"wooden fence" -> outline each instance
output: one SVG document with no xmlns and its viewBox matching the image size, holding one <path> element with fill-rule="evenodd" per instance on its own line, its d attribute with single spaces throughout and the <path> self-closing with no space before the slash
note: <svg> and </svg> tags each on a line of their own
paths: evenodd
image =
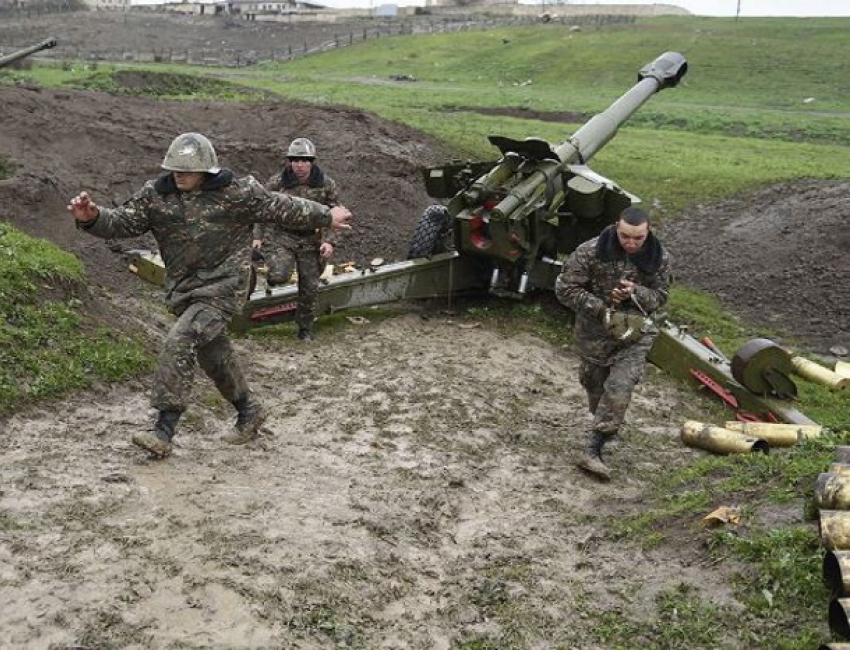
<svg viewBox="0 0 850 650">
<path fill-rule="evenodd" d="M 86 61 L 158 63 L 171 63 L 223 67 L 242 67 L 264 62 L 277 62 L 286 61 L 360 42 L 393 36 L 493 29 L 499 27 L 546 23 L 550 25 L 562 25 L 573 29 L 600 28 L 609 25 L 634 24 L 635 16 L 627 15 L 588 14 L 562 17 L 504 16 L 489 18 L 469 16 L 438 19 L 399 21 L 387 21 L 365 27 L 360 30 L 335 35 L 332 39 L 320 43 L 304 41 L 288 44 L 272 49 L 241 50 L 232 48 L 200 49 L 163 48 L 154 50 L 106 49 L 80 48 L 61 45 L 54 50 L 42 53 L 35 58 Z M 2 54 L 26 47 L 32 43 L 5 43 Z"/>
</svg>

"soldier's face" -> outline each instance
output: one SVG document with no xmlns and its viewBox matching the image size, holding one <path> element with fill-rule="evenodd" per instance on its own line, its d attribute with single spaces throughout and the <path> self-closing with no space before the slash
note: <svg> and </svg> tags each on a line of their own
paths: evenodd
<svg viewBox="0 0 850 650">
<path fill-rule="evenodd" d="M 290 158 L 289 161 L 293 172 L 300 182 L 304 182 L 309 178 L 313 162 L 310 158 Z"/>
<path fill-rule="evenodd" d="M 199 190 L 203 184 L 205 175 L 203 172 L 173 172 L 175 183 L 180 191 L 190 192 Z"/>
<path fill-rule="evenodd" d="M 621 220 L 617 224 L 616 229 L 618 240 L 621 246 L 627 254 L 631 255 L 637 253 L 645 242 L 649 232 L 649 223 L 644 223 L 638 226 L 633 226 Z"/>
</svg>

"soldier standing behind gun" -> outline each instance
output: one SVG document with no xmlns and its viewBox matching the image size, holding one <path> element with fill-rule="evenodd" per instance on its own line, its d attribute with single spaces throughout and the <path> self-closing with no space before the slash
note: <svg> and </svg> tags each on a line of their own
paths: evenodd
<svg viewBox="0 0 850 650">
<path fill-rule="evenodd" d="M 602 459 L 602 449 L 605 443 L 617 434 L 623 422 L 635 387 L 643 377 L 647 356 L 659 331 L 644 317 L 652 314 L 667 304 L 670 282 L 669 255 L 651 231 L 647 214 L 639 208 L 629 207 L 621 213 L 616 223 L 606 228 L 599 236 L 580 245 L 571 255 L 557 280 L 555 289 L 558 300 L 575 312 L 575 343 L 581 357 L 580 382 L 586 391 L 593 422 L 585 452 L 577 463 L 579 467 L 604 481 L 610 480 L 611 472 Z"/>
<path fill-rule="evenodd" d="M 314 340 L 313 327 L 317 314 L 319 280 L 326 261 L 332 255 L 334 247 L 331 239 L 323 239 L 323 228 L 300 229 L 257 223 L 254 228 L 254 249 L 262 247 L 268 270 L 267 281 L 268 287 L 285 284 L 292 275 L 293 269 L 297 267 L 298 281 L 298 299 L 295 319 L 298 326 L 298 338 L 302 340 Z M 339 205 L 336 183 L 322 171 L 316 163 L 316 147 L 308 138 L 297 138 L 289 145 L 286 155 L 287 160 L 282 171 L 271 178 L 266 184 L 267 189 L 309 199 L 330 207 Z"/>
<path fill-rule="evenodd" d="M 340 229 L 348 227 L 352 214 L 341 205 L 332 209 L 311 201 L 265 190 L 252 176 L 236 179 L 230 170 L 220 168 L 214 147 L 204 135 L 186 132 L 173 140 L 161 165 L 167 173 L 148 183 L 120 207 L 112 209 L 96 205 L 85 191 L 71 199 L 68 209 L 81 229 L 100 238 L 129 238 L 150 232 L 156 240 L 166 269 L 165 294 L 167 306 L 178 319 L 167 334 L 154 374 L 151 404 L 159 413 L 152 432 L 135 433 L 133 443 L 160 457 L 170 454 L 177 423 L 187 406 L 197 363 L 237 411 L 235 429 L 222 438 L 228 444 L 244 444 L 255 438 L 267 414 L 253 396 L 236 358 L 226 330 L 231 320 L 241 309 L 247 297 L 250 269 L 248 255 L 253 223 L 263 221 L 304 228 L 329 227 Z"/>
</svg>

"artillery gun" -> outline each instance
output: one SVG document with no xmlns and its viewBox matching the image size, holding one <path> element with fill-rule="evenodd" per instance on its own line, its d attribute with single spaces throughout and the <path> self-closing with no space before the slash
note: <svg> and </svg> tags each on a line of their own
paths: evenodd
<svg viewBox="0 0 850 650">
<path fill-rule="evenodd" d="M 0 56 L 0 68 L 6 67 L 30 55 L 40 51 L 53 48 L 57 45 L 57 40 L 54 38 L 48 38 L 32 46 L 19 50 L 13 52 L 7 55 Z"/>
<path fill-rule="evenodd" d="M 556 147 L 538 137 L 518 140 L 495 135 L 488 139 L 502 153 L 496 162 L 458 163 L 424 169 L 425 185 L 430 196 L 448 202 L 426 208 L 413 235 L 407 261 L 371 265 L 367 268 L 330 277 L 319 288 L 319 314 L 401 300 L 447 297 L 480 292 L 519 300 L 536 290 L 552 290 L 568 254 L 584 241 L 596 235 L 639 199 L 590 169 L 586 163 L 613 138 L 620 126 L 656 92 L 677 86 L 688 70 L 683 55 L 668 51 L 639 70 L 636 85 Z M 755 381 L 755 386 L 742 383 L 737 377 L 776 373 L 772 366 L 741 372 L 749 356 L 735 358 L 736 372 L 732 373 L 732 362 L 714 347 L 700 342 L 670 322 L 658 323 L 661 332 L 648 359 L 655 365 L 697 387 L 710 389 L 742 417 L 806 424 L 813 422 L 790 406 L 780 395 L 769 391 L 770 383 Z M 252 293 L 241 315 L 232 322 L 237 331 L 292 320 L 296 309 L 297 288 L 294 284 Z M 132 252 L 131 266 L 137 274 L 155 282 L 162 282 L 163 269 L 142 252 Z"/>
</svg>

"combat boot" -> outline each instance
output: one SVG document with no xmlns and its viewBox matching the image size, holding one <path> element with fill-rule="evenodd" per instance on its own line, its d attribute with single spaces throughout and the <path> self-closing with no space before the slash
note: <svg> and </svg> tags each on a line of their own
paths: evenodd
<svg viewBox="0 0 850 650">
<path fill-rule="evenodd" d="M 152 454 L 161 458 L 168 456 L 172 450 L 172 440 L 174 436 L 177 423 L 181 415 L 181 411 L 171 410 L 159 411 L 159 415 L 152 431 L 147 431 L 134 434 L 131 441 L 136 445 L 148 451 Z"/>
<path fill-rule="evenodd" d="M 314 340 L 314 337 L 311 326 L 299 326 L 297 337 L 299 340 L 306 341 L 310 341 Z"/>
<path fill-rule="evenodd" d="M 611 481 L 611 471 L 603 461 L 602 456 L 602 448 L 607 438 L 601 431 L 593 430 L 590 435 L 587 447 L 578 461 L 577 466 L 581 469 L 591 474 L 603 482 Z"/>
<path fill-rule="evenodd" d="M 257 437 L 259 429 L 265 421 L 267 417 L 267 413 L 263 407 L 249 396 L 247 396 L 232 402 L 237 410 L 237 420 L 233 431 L 224 435 L 221 439 L 226 443 L 236 445 L 240 445 L 245 444 Z"/>
</svg>

